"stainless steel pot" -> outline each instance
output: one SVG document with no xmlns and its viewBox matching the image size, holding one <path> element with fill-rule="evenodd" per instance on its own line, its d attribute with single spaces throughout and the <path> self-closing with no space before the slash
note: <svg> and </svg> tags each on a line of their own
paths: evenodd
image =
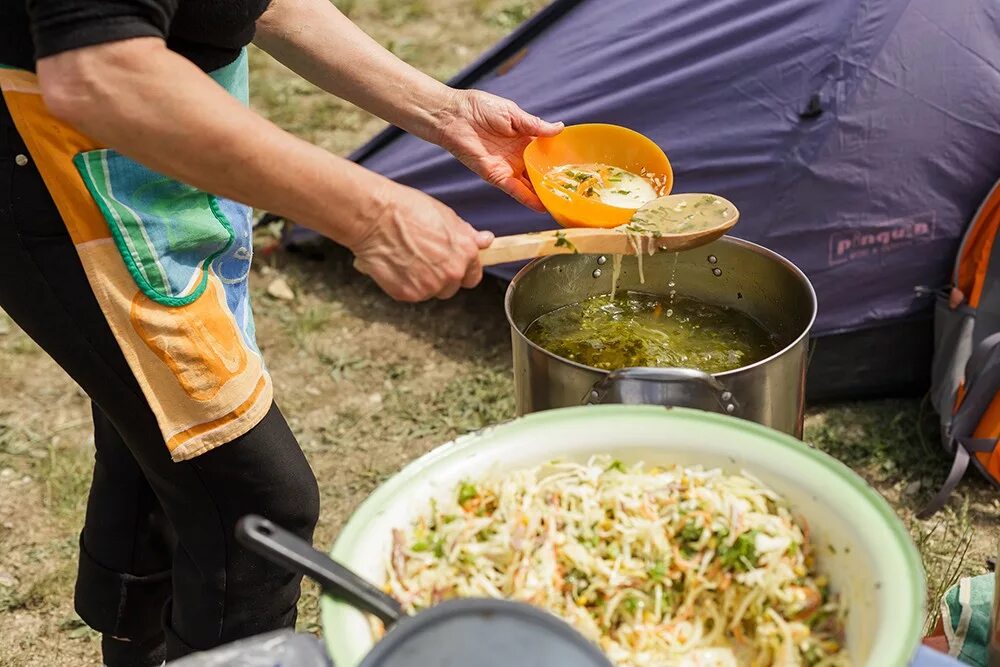
<svg viewBox="0 0 1000 667">
<path fill-rule="evenodd" d="M 595 255 L 559 255 L 533 261 L 516 275 L 506 292 L 505 307 L 512 334 L 516 401 L 519 415 L 585 403 L 643 403 L 681 406 L 732 414 L 801 438 L 809 335 L 816 313 L 816 295 L 806 276 L 786 258 L 755 244 L 728 236 L 708 245 L 681 253 L 660 253 L 642 258 L 645 283 L 640 285 L 637 257 L 624 257 L 617 289 L 667 295 L 674 281 L 678 293 L 741 310 L 757 320 L 778 338 L 780 351 L 760 362 L 713 376 L 693 369 L 661 368 L 630 368 L 611 372 L 589 367 L 549 353 L 527 339 L 523 332 L 538 317 L 555 309 L 611 290 L 612 258 Z"/>
</svg>

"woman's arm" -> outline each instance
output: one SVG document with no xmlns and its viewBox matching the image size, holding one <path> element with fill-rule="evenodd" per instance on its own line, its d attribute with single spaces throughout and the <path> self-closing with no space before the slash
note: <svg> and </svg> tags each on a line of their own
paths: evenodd
<svg viewBox="0 0 1000 667">
<path fill-rule="evenodd" d="M 535 136 L 550 136 L 561 131 L 561 124 L 549 123 L 523 111 L 512 101 L 478 91 L 457 91 L 408 65 L 383 48 L 348 19 L 328 0 L 274 0 L 258 21 L 255 43 L 298 74 L 332 94 L 352 102 L 415 135 L 449 150 L 473 171 L 526 205 L 540 211 L 544 210 L 525 175 L 521 155 L 525 146 Z"/>
<path fill-rule="evenodd" d="M 328 0 L 273 0 L 257 22 L 255 43 L 269 54 L 304 78 L 330 93 L 353 103 L 419 137 L 436 143 L 438 128 L 455 90 L 410 66 L 382 47 L 347 18 Z"/>
<path fill-rule="evenodd" d="M 450 295 L 461 286 L 473 286 L 479 279 L 478 249 L 489 245 L 490 236 L 478 234 L 447 207 L 417 191 L 399 185 L 284 132 L 237 101 L 188 60 L 168 50 L 161 39 L 150 36 L 76 49 L 40 59 L 36 68 L 48 110 L 97 141 L 114 148 L 153 169 L 204 190 L 280 214 L 317 231 L 352 249 L 362 270 L 371 275 L 390 295 L 407 301 Z"/>
</svg>

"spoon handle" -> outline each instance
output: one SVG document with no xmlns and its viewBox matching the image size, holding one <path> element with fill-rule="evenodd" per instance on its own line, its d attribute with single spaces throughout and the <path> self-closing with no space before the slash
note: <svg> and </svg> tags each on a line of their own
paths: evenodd
<svg viewBox="0 0 1000 667">
<path fill-rule="evenodd" d="M 589 253 L 634 254 L 634 250 L 625 235 L 615 230 L 591 228 L 573 228 L 497 237 L 489 247 L 479 252 L 481 265 L 486 266 L 533 259 L 539 257 L 558 254 Z"/>
<path fill-rule="evenodd" d="M 324 591 L 360 610 L 375 615 L 388 626 L 403 616 L 403 610 L 397 601 L 354 572 L 315 549 L 303 539 L 259 516 L 250 515 L 243 517 L 236 525 L 236 539 L 247 548 L 268 560 L 281 565 L 296 573 L 308 576 L 320 584 Z"/>
</svg>

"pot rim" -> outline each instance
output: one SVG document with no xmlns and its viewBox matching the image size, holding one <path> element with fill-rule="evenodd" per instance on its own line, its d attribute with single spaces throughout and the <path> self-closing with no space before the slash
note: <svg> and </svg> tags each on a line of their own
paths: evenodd
<svg viewBox="0 0 1000 667">
<path fill-rule="evenodd" d="M 787 268 L 800 279 L 807 289 L 811 306 L 811 314 L 807 324 L 800 333 L 788 344 L 771 355 L 754 363 L 724 372 L 709 374 L 713 377 L 724 378 L 762 366 L 783 355 L 800 344 L 804 338 L 809 336 L 816 319 L 818 306 L 816 294 L 811 282 L 801 269 L 782 255 L 761 245 L 739 238 L 727 235 L 716 240 L 741 246 L 774 260 Z M 548 258 L 540 257 L 533 260 L 516 273 L 508 285 L 505 293 L 504 304 L 505 315 L 509 326 L 533 349 L 555 360 L 581 370 L 607 375 L 612 371 L 588 366 L 557 355 L 531 341 L 514 322 L 511 311 L 511 304 L 514 292 L 519 282 L 539 264 Z"/>
</svg>

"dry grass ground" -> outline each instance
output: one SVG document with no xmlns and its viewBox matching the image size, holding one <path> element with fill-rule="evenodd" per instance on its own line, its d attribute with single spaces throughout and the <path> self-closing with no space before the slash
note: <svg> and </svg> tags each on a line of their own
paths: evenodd
<svg viewBox="0 0 1000 667">
<path fill-rule="evenodd" d="M 508 339 L 502 314 L 500 287 L 491 283 L 446 303 L 407 306 L 393 303 L 352 270 L 338 251 L 328 247 L 326 261 L 310 261 L 295 255 L 275 255 L 257 262 L 254 281 L 259 339 L 274 377 L 279 400 L 320 479 L 324 510 L 316 541 L 328 545 L 351 510 L 380 482 L 405 463 L 454 436 L 513 415 Z M 81 392 L 7 317 L 0 313 L 0 665 L 99 665 L 97 638 L 74 616 L 71 601 L 75 568 L 75 545 L 89 481 L 92 450 L 88 404 Z M 982 571 L 997 530 L 997 494 L 972 477 L 947 511 L 927 522 L 916 521 L 912 514 L 943 476 L 947 465 L 936 444 L 933 417 L 915 401 L 884 401 L 811 409 L 807 424 L 807 439 L 853 466 L 893 504 L 921 547 L 933 595 L 961 573 Z M 544 3 L 472 0 L 360 1 L 340 4 L 352 17 L 400 56 L 444 79 Z M 290 130 L 333 151 L 344 154 L 379 128 L 379 120 L 319 93 L 258 52 L 254 56 L 254 106 Z M 303 629 L 317 631 L 316 588 L 307 584 L 299 622 Z M 297 293 L 293 302 L 275 301 L 264 294 L 265 285 L 280 275 Z"/>
</svg>

